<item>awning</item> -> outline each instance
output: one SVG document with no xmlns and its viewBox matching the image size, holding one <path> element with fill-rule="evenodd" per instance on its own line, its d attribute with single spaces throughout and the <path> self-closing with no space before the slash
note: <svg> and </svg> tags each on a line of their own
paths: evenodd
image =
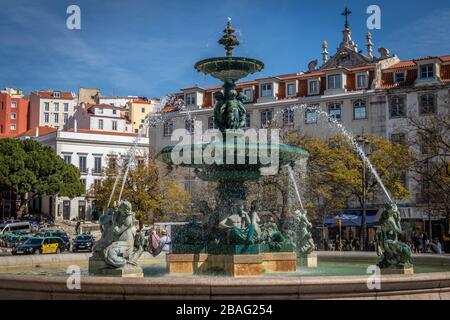
<svg viewBox="0 0 450 320">
<path fill-rule="evenodd" d="M 337 227 L 337 219 L 340 219 L 342 227 L 360 227 L 362 219 L 362 210 L 349 210 L 336 214 L 335 216 L 329 217 L 325 220 L 325 225 L 329 227 Z M 378 214 L 379 210 L 377 209 L 373 210 L 366 210 L 366 225 L 371 226 L 375 225 L 379 218 Z"/>
</svg>

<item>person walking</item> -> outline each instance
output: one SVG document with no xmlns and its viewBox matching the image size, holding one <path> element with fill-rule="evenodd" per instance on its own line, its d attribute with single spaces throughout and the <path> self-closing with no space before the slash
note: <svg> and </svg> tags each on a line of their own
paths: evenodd
<svg viewBox="0 0 450 320">
<path fill-rule="evenodd" d="M 161 235 L 160 241 L 161 251 L 168 252 L 170 251 L 171 239 L 169 235 L 168 235 L 166 230 L 162 230 Z"/>
</svg>

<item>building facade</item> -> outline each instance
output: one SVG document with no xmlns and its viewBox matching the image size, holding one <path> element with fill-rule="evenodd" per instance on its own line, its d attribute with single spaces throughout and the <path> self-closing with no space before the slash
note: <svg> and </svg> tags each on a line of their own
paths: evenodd
<svg viewBox="0 0 450 320">
<path fill-rule="evenodd" d="M 2 138 L 13 137 L 19 134 L 26 132 L 28 129 L 29 103 L 28 97 L 25 98 L 21 90 L 9 88 L 6 88 L 0 92 L 0 139 Z"/>
<path fill-rule="evenodd" d="M 449 115 L 450 73 L 450 55 L 431 57 L 427 57 L 404 61 L 384 48 L 378 49 L 379 55 L 374 55 L 371 33 L 366 34 L 366 53 L 362 53 L 352 39 L 350 27 L 345 27 L 341 43 L 334 56 L 328 57 L 328 45 L 326 41 L 322 44 L 321 66 L 317 59 L 310 62 L 306 71 L 290 74 L 257 79 L 237 84 L 237 91 L 246 95 L 247 128 L 279 127 L 322 138 L 333 136 L 338 132 L 330 128 L 328 119 L 320 115 L 313 107 L 325 112 L 335 119 L 356 136 L 361 135 L 376 135 L 400 143 L 399 138 L 406 139 L 411 132 L 407 118 L 408 112 L 414 112 L 424 117 L 431 114 L 440 113 Z M 173 95 L 182 102 L 183 108 L 173 103 L 167 105 L 160 111 L 164 121 L 150 129 L 151 146 L 156 152 L 165 146 L 177 143 L 170 140 L 174 129 L 186 129 L 191 132 L 192 120 L 201 121 L 204 130 L 214 128 L 214 93 L 223 89 L 219 86 L 203 89 L 197 86 L 183 90 Z M 407 221 L 423 222 L 423 230 L 427 219 L 427 208 L 417 200 L 422 190 L 414 180 L 406 177 L 406 184 L 412 196 L 401 203 L 402 218 Z M 371 204 L 374 208 L 380 208 L 386 199 L 380 197 Z M 191 180 L 192 176 L 184 178 Z"/>
<path fill-rule="evenodd" d="M 29 129 L 34 128 L 39 126 L 59 129 L 63 129 L 66 125 L 68 121 L 73 115 L 77 101 L 75 94 L 70 92 L 63 92 L 55 90 L 50 90 L 46 91 L 42 91 L 32 92 L 30 95 L 30 108 Z"/>
<path fill-rule="evenodd" d="M 132 126 L 128 118 L 124 115 L 125 111 L 124 107 L 119 107 L 108 104 L 90 104 L 82 103 L 75 107 L 76 110 L 72 118 L 68 120 L 67 127 L 69 128 L 76 129 L 95 130 L 93 131 L 108 132 L 132 133 Z"/>
<path fill-rule="evenodd" d="M 138 98 L 133 100 L 128 103 L 128 113 L 130 121 L 132 125 L 132 129 L 134 133 L 138 133 L 144 122 L 146 116 L 151 113 L 154 113 L 160 102 L 160 100 L 155 98 L 151 99 L 142 98 Z"/>
<path fill-rule="evenodd" d="M 20 136 L 21 139 L 33 139 L 41 143 L 50 147 L 69 164 L 76 166 L 80 172 L 81 180 L 85 187 L 86 195 L 72 199 L 66 197 L 46 196 L 37 199 L 29 206 L 39 212 L 53 216 L 58 220 L 69 220 L 78 219 L 85 220 L 98 219 L 99 213 L 96 209 L 95 200 L 89 196 L 89 191 L 96 183 L 100 183 L 104 178 L 104 168 L 108 166 L 109 159 L 128 158 L 130 151 L 136 142 L 137 135 L 131 133 L 103 132 L 79 129 L 70 131 L 64 131 L 46 127 L 37 127 Z M 137 142 L 136 157 L 140 157 L 144 159 L 148 152 L 149 144 L 149 138 L 140 137 Z"/>
</svg>

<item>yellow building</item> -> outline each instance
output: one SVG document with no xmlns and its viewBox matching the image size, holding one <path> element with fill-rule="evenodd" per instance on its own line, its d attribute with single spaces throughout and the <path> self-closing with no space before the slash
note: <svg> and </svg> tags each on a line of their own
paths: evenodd
<svg viewBox="0 0 450 320">
<path fill-rule="evenodd" d="M 155 112 L 155 107 L 159 104 L 159 100 L 155 98 L 149 100 L 144 98 L 140 98 L 132 100 L 128 104 L 128 115 L 130 120 L 132 124 L 132 128 L 133 132 L 138 133 L 140 127 L 143 122 L 147 114 Z"/>
</svg>

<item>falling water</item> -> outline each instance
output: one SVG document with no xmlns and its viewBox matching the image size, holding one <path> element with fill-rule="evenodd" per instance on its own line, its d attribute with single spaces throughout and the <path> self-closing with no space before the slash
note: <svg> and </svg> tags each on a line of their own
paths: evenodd
<svg viewBox="0 0 450 320">
<path fill-rule="evenodd" d="M 298 186 L 296 180 L 294 176 L 294 173 L 292 167 L 289 165 L 287 165 L 287 167 L 289 174 L 291 180 L 292 180 L 294 187 L 299 203 L 302 210 L 303 212 L 304 210 L 304 208 L 302 200 L 300 194 Z"/>
<path fill-rule="evenodd" d="M 392 198 L 375 168 L 371 162 L 366 155 L 364 151 L 358 143 L 352 133 L 345 128 L 337 119 L 326 112 L 317 107 L 305 105 L 296 105 L 287 109 L 292 110 L 310 110 L 315 112 L 319 115 L 325 116 L 328 120 L 327 123 L 340 131 L 344 136 L 363 161 L 367 166 L 381 187 L 390 202 L 393 202 Z M 274 119 L 275 119 L 286 109 L 276 112 Z"/>
</svg>

